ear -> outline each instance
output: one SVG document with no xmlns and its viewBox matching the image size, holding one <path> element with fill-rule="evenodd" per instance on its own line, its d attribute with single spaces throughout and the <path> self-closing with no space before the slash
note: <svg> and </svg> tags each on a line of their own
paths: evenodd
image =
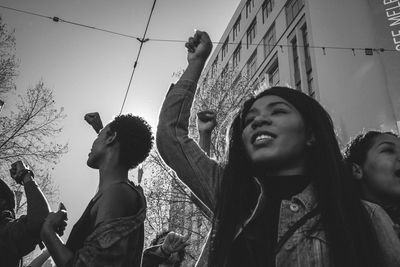
<svg viewBox="0 0 400 267">
<path fill-rule="evenodd" d="M 361 180 L 363 176 L 363 171 L 360 165 L 356 164 L 357 163 L 352 163 L 352 173 L 354 178 L 358 180 Z"/>
<path fill-rule="evenodd" d="M 112 143 L 116 142 L 117 138 L 117 132 L 110 132 L 107 136 L 106 142 L 107 146 L 109 144 L 114 144 Z"/>
<path fill-rule="evenodd" d="M 310 130 L 308 134 L 308 140 L 307 138 L 306 144 L 308 147 L 312 147 L 314 144 L 316 140 L 315 136 Z"/>
</svg>

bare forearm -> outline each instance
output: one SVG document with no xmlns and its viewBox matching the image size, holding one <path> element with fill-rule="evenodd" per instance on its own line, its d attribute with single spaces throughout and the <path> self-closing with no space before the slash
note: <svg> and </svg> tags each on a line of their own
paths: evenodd
<svg viewBox="0 0 400 267">
<path fill-rule="evenodd" d="M 199 142 L 199 146 L 205 151 L 208 156 L 210 156 L 211 138 L 211 132 L 200 132 L 199 137 L 200 135 Z"/>
<path fill-rule="evenodd" d="M 45 244 L 48 250 L 54 261 L 58 267 L 64 267 L 72 260 L 74 255 L 73 254 L 64 244 L 60 238 L 54 231 L 50 230 L 46 230 L 42 236 L 43 241 Z"/>
<path fill-rule="evenodd" d="M 50 211 L 50 209 L 46 199 L 44 195 L 38 186 L 35 181 L 30 178 L 25 180 L 24 184 L 24 188 L 27 200 L 27 218 L 28 224 L 31 229 L 39 231 L 42 224 Z"/>
</svg>

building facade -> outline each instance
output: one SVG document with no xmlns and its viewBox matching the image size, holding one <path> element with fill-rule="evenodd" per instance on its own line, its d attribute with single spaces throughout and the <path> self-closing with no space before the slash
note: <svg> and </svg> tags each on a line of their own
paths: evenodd
<svg viewBox="0 0 400 267">
<path fill-rule="evenodd" d="M 242 0 L 232 17 L 221 39 L 210 58 L 206 68 L 206 79 L 222 77 L 227 69 L 232 69 L 237 77 L 247 77 L 251 90 L 256 90 L 260 83 L 269 86 L 278 85 L 289 86 L 302 91 L 315 98 L 328 110 L 334 121 L 341 144 L 345 143 L 361 130 L 370 128 L 399 132 L 400 120 L 400 7 L 399 0 L 265 0 Z"/>
</svg>

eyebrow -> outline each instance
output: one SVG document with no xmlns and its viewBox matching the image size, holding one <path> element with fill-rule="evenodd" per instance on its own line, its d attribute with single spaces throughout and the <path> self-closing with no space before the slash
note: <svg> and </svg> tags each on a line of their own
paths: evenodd
<svg viewBox="0 0 400 267">
<path fill-rule="evenodd" d="M 267 105 L 267 108 L 271 108 L 278 105 L 282 104 L 288 107 L 288 108 L 292 109 L 292 108 L 288 103 L 281 101 L 275 101 L 277 102 L 272 102 Z M 250 108 L 245 117 L 246 117 L 251 113 L 257 112 L 256 111 L 256 109 L 252 107 L 253 108 Z"/>
</svg>

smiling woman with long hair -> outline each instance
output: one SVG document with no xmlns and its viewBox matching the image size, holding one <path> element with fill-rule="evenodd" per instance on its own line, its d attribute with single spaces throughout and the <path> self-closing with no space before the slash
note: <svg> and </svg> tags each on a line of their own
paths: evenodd
<svg viewBox="0 0 400 267">
<path fill-rule="evenodd" d="M 245 102 L 241 110 L 234 119 L 229 132 L 229 142 L 227 162 L 224 166 L 209 158 L 188 135 L 188 120 L 197 82 L 212 47 L 210 39 L 206 33 L 197 31 L 186 44 L 189 64 L 179 81 L 169 90 L 161 111 L 157 134 L 157 147 L 165 162 L 174 169 L 180 178 L 214 214 L 208 263 L 201 266 L 319 266 L 360 266 L 400 266 L 400 248 L 394 248 L 399 251 L 398 256 L 388 256 L 386 244 L 380 244 L 369 212 L 360 200 L 354 180 L 350 179 L 337 142 L 332 121 L 329 115 L 317 101 L 299 91 L 285 87 L 274 87 L 266 90 Z"/>
</svg>

